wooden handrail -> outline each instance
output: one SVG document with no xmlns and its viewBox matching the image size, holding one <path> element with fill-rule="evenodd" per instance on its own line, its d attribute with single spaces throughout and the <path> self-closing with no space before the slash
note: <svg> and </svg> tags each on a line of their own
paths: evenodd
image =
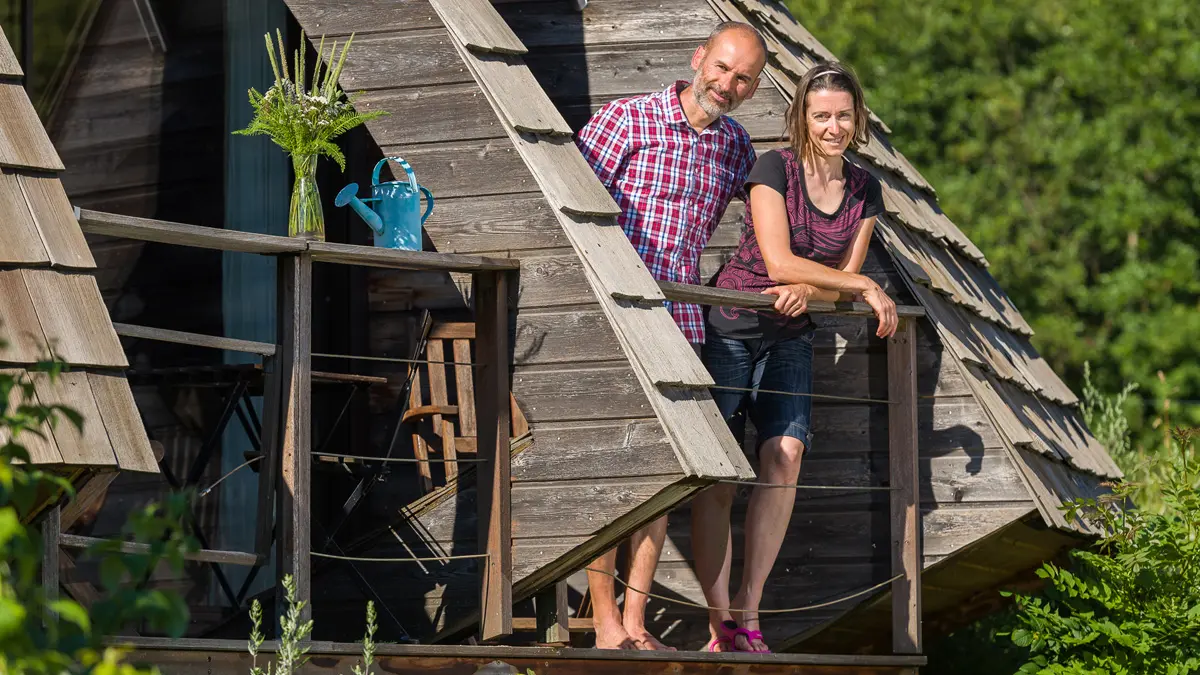
<svg viewBox="0 0 1200 675">
<path fill-rule="evenodd" d="M 184 555 L 184 559 L 204 562 L 232 564 L 246 566 L 254 566 L 259 564 L 258 556 L 253 553 L 202 549 Z M 58 545 L 70 548 L 87 548 L 97 544 L 114 540 L 61 533 L 58 538 Z M 149 544 L 120 541 L 119 545 L 122 553 L 145 555 L 151 553 Z"/>
<path fill-rule="evenodd" d="M 113 322 L 113 326 L 119 336 L 137 338 L 203 347 L 268 356 L 273 356 L 276 352 L 276 345 L 268 343 L 157 328 Z"/>
<path fill-rule="evenodd" d="M 310 252 L 313 262 L 321 262 L 394 269 L 463 272 L 501 271 L 519 269 L 519 261 L 515 259 L 423 251 L 412 251 L 318 241 L 208 227 L 107 213 L 77 208 L 76 217 L 85 233 L 161 243 L 236 252 L 282 255 Z"/>
<path fill-rule="evenodd" d="M 713 306 L 753 309 L 770 309 L 774 307 L 775 296 L 713 287 L 671 282 L 661 281 L 657 283 L 667 300 Z M 874 316 L 874 312 L 868 304 L 860 302 L 841 302 L 809 301 L 807 312 L 817 314 L 833 314 L 857 316 Z M 898 317 L 925 317 L 925 309 L 919 306 L 897 305 L 897 313 Z"/>
</svg>

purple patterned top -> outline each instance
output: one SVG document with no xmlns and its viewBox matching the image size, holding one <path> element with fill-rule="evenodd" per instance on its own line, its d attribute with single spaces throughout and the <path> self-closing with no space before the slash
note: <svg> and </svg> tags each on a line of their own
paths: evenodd
<svg viewBox="0 0 1200 675">
<path fill-rule="evenodd" d="M 861 168 L 845 163 L 846 185 L 841 204 L 831 215 L 816 208 L 808 196 L 803 171 L 791 149 L 772 150 L 759 158 L 745 184 L 765 184 L 784 195 L 791 232 L 791 249 L 795 255 L 833 267 L 839 264 L 852 243 L 862 221 L 883 212 L 881 187 L 879 181 Z M 764 338 L 784 339 L 801 335 L 813 324 L 808 314 L 792 318 L 769 312 L 730 308 L 711 308 L 708 313 L 709 329 L 722 336 L 740 339 Z M 757 293 L 779 284 L 770 279 L 754 232 L 751 208 L 747 203 L 741 239 L 732 257 L 719 272 L 716 281 L 718 287 Z"/>
</svg>

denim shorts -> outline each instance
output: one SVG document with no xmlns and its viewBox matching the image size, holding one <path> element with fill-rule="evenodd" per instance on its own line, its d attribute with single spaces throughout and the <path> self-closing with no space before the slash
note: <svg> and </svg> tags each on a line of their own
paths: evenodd
<svg viewBox="0 0 1200 675">
<path fill-rule="evenodd" d="M 720 336 L 710 329 L 702 350 L 702 357 L 718 388 L 713 389 L 712 396 L 724 418 L 739 439 L 743 436 L 745 417 L 739 410 L 747 403 L 750 418 L 757 432 L 758 443 L 779 436 L 788 436 L 803 441 L 806 451 L 811 448 L 811 397 L 767 392 L 787 392 L 795 394 L 811 394 L 813 382 L 813 331 L 800 336 L 780 340 L 762 339 L 737 339 Z M 754 390 L 750 392 L 719 389 L 723 386 Z"/>
</svg>

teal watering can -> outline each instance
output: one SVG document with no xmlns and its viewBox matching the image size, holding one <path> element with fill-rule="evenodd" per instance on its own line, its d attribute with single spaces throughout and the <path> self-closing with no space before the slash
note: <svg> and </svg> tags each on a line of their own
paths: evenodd
<svg viewBox="0 0 1200 675">
<path fill-rule="evenodd" d="M 422 226 L 433 209 L 434 199 L 429 190 L 418 184 L 414 173 L 407 161 L 399 157 L 385 157 L 376 164 L 372 176 L 371 197 L 361 199 L 357 197 L 358 183 L 350 183 L 341 190 L 334 201 L 337 207 L 349 205 L 369 225 L 374 233 L 374 246 L 408 250 L 422 250 Z M 407 180 L 379 183 L 380 171 L 388 160 L 395 160 L 407 174 Z M 427 204 L 423 214 L 420 208 L 420 193 L 425 195 Z M 376 204 L 374 210 L 368 205 L 368 201 Z"/>
</svg>

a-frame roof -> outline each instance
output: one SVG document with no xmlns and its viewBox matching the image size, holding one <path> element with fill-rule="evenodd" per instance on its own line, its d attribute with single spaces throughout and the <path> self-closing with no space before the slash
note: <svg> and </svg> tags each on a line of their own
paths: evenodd
<svg viewBox="0 0 1200 675">
<path fill-rule="evenodd" d="M 20 437 L 36 465 L 74 469 L 157 471 L 156 463 L 123 370 L 128 364 L 93 275 L 95 264 L 72 208 L 57 176 L 64 168 L 21 84 L 21 69 L 7 40 L 0 36 L 0 211 L 5 216 L 0 224 L 0 337 L 8 344 L 0 349 L 0 370 L 32 379 L 38 402 L 44 405 L 60 404 L 78 411 L 84 419 L 82 432 L 64 420 L 41 435 Z M 68 369 L 53 381 L 42 373 L 26 373 L 29 368 L 53 355 L 68 365 Z"/>
</svg>

